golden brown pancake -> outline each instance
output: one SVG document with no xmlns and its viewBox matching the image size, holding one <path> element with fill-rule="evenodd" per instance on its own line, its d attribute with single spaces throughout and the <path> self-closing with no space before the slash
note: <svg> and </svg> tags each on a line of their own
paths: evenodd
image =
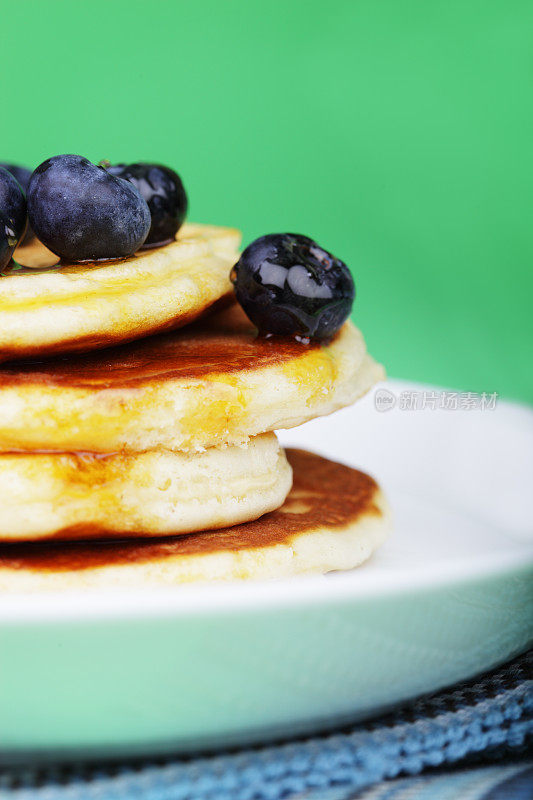
<svg viewBox="0 0 533 800">
<path fill-rule="evenodd" d="M 212 448 L 193 454 L 163 450 L 129 454 L 53 453 L 0 453 L 0 541 L 16 541 L 54 539 L 62 540 L 107 537 L 172 535 L 211 528 L 224 527 L 253 519 L 280 506 L 291 487 L 292 473 L 274 433 L 267 433 L 252 438 L 246 445 Z"/>
<path fill-rule="evenodd" d="M 56 260 L 37 242 L 17 250 L 16 257 L 31 268 L 8 268 L 0 277 L 0 361 L 76 351 L 87 351 L 133 340 L 160 331 L 178 328 L 191 322 L 231 291 L 229 272 L 238 257 L 240 233 L 234 229 L 188 224 L 179 231 L 177 240 L 163 247 L 142 251 L 127 259 L 87 264 L 60 264 L 50 267 Z"/>
<path fill-rule="evenodd" d="M 331 341 L 306 345 L 289 338 L 261 338 L 237 304 L 181 330 L 95 353 L 39 361 L 10 363 L 0 366 L 0 451 L 33 450 L 109 452 L 114 451 L 133 452 L 156 448 L 191 451 L 226 444 L 239 444 L 260 433 L 294 426 L 352 403 L 385 375 L 382 367 L 368 356 L 362 334 L 348 321 Z"/>
<path fill-rule="evenodd" d="M 388 535 L 389 517 L 386 503 L 375 481 L 364 473 L 302 450 L 288 450 L 287 455 L 294 472 L 293 488 L 283 506 L 255 521 L 223 529 L 164 539 L 94 542 L 41 543 L 0 545 L 0 591 L 57 590 L 71 588 L 154 585 L 159 586 L 198 581 L 281 577 L 306 572 L 324 572 L 355 567 L 368 558 Z"/>
<path fill-rule="evenodd" d="M 34 238 L 28 244 L 20 244 L 16 249 L 13 257 L 15 262 L 24 268 L 37 270 L 56 266 L 61 258 L 46 248 L 38 239 Z"/>
</svg>

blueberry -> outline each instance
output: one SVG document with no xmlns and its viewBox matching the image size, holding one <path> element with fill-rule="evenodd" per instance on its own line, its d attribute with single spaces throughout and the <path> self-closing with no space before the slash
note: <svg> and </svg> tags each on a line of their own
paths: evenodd
<svg viewBox="0 0 533 800">
<path fill-rule="evenodd" d="M 147 204 L 132 184 L 107 172 L 104 168 L 95 165 L 79 155 L 59 155 L 46 160 L 34 172 L 31 178 L 28 191 L 28 211 L 30 223 L 39 239 L 53 252 L 69 261 L 91 261 L 127 257 L 137 251 L 146 239 L 151 223 L 150 214 Z"/>
<path fill-rule="evenodd" d="M 9 263 L 17 244 L 24 235 L 27 224 L 27 211 L 26 200 L 23 190 L 13 175 L 4 168 L 0 167 L 0 270 L 4 269 Z"/>
<path fill-rule="evenodd" d="M 257 239 L 246 248 L 232 271 L 231 277 L 238 301 L 250 319 L 258 328 L 261 333 L 309 338 L 322 339 L 333 336 L 350 314 L 355 294 L 353 279 L 346 265 L 307 237 L 299 234 L 270 234 Z"/>
<path fill-rule="evenodd" d="M 13 175 L 20 185 L 25 193 L 27 193 L 29 183 L 32 173 L 32 171 L 24 167 L 23 166 L 0 162 L 0 167 L 4 168 Z"/>
<path fill-rule="evenodd" d="M 143 247 L 153 247 L 162 245 L 173 241 L 186 216 L 187 206 L 187 196 L 182 182 L 178 174 L 167 166 L 149 163 L 135 163 L 130 165 L 120 164 L 106 167 L 111 174 L 126 179 L 135 186 L 147 203 L 151 213 L 152 223 L 148 236 Z"/>
<path fill-rule="evenodd" d="M 32 171 L 23 166 L 5 163 L 0 163 L 0 167 L 4 168 L 14 176 L 22 188 L 25 194 L 27 193 L 29 183 L 32 173 Z M 29 224 L 28 225 L 21 244 L 29 244 L 35 237 L 34 232 Z"/>
</svg>

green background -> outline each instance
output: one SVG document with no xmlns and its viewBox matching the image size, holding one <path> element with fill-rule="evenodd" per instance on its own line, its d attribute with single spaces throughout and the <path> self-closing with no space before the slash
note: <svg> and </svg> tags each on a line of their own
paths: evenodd
<svg viewBox="0 0 533 800">
<path fill-rule="evenodd" d="M 532 401 L 533 123 L 533 2 L 527 0 L 355 0 L 250 2 L 133 0 L 52 1 L 0 0 L 2 35 L 0 82 L 2 105 L 0 158 L 35 166 L 49 155 L 74 151 L 95 160 L 158 160 L 177 168 L 190 194 L 190 219 L 241 227 L 246 242 L 263 233 L 289 230 L 309 234 L 352 266 L 358 291 L 353 317 L 366 334 L 371 351 L 386 364 L 389 374 L 475 391 L 492 391 Z"/>
</svg>

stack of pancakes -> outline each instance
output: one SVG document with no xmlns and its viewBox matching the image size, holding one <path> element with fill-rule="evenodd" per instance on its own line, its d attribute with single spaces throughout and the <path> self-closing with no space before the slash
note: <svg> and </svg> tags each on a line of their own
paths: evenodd
<svg viewBox="0 0 533 800">
<path fill-rule="evenodd" d="M 362 334 L 348 321 L 330 342 L 306 345 L 287 338 L 261 338 L 233 298 L 228 274 L 238 258 L 240 235 L 236 230 L 185 224 L 174 243 L 116 263 L 64 265 L 38 269 L 16 268 L 0 280 L 0 590 L 28 590 L 69 586 L 164 584 L 200 580 L 279 576 L 301 572 L 352 568 L 367 558 L 387 533 L 387 511 L 377 484 L 365 474 L 304 451 L 282 451 L 274 433 L 351 404 L 384 375 L 381 367 L 367 354 Z M 40 265 L 44 256 L 37 243 L 25 262 Z"/>
</svg>

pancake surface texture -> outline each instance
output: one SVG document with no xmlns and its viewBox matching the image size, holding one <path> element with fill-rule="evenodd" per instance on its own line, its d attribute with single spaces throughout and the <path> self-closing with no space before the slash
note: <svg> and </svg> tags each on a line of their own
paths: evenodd
<svg viewBox="0 0 533 800">
<path fill-rule="evenodd" d="M 74 264 L 41 269 L 17 269 L 0 275 L 0 361 L 81 350 L 86 351 L 136 339 L 158 331 L 175 329 L 189 323 L 230 291 L 229 271 L 237 259 L 241 236 L 237 230 L 205 225 L 186 224 L 180 229 L 177 240 L 163 247 L 143 251 L 129 258 L 113 262 L 99 262 L 95 264 Z M 45 256 L 50 253 L 37 242 L 16 252 L 30 266 L 40 265 L 38 248 Z"/>
<path fill-rule="evenodd" d="M 136 454 L 112 454 L 100 456 L 92 454 L 0 454 L 0 541 L 52 539 L 60 540 L 116 537 L 174 535 L 211 528 L 218 528 L 253 519 L 280 506 L 291 488 L 292 474 L 283 451 L 273 433 L 252 438 L 244 447 L 211 448 L 203 452 L 190 455 L 165 451 L 152 451 Z"/>
<path fill-rule="evenodd" d="M 0 545 L 0 591 L 32 591 L 124 586 L 159 586 L 200 581 L 278 578 L 295 574 L 353 568 L 364 562 L 387 537 L 390 525 L 387 505 L 376 482 L 366 474 L 308 452 L 288 449 L 287 455 L 294 471 L 294 486 L 283 506 L 253 522 L 215 531 L 208 531 L 170 539 L 96 542 L 35 543 Z"/>
<path fill-rule="evenodd" d="M 239 444 L 260 433 L 281 428 L 289 428 L 352 403 L 385 376 L 383 368 L 368 355 L 362 334 L 348 321 L 330 342 L 305 345 L 287 338 L 261 339 L 237 303 L 181 330 L 99 352 L 37 362 L 19 362 L 0 366 L 0 451 L 33 450 L 108 452 L 136 452 L 156 448 L 191 451 L 228 444 Z"/>
</svg>

